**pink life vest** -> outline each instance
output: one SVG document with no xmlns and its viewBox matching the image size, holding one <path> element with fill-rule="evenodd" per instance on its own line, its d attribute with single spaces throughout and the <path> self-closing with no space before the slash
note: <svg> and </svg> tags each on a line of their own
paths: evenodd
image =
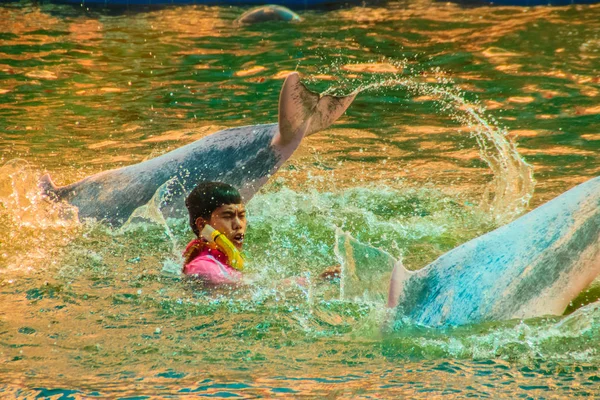
<svg viewBox="0 0 600 400">
<path fill-rule="evenodd" d="M 187 245 L 183 255 L 185 259 L 183 270 L 184 275 L 191 275 L 201 280 L 206 284 L 211 286 L 226 285 L 234 285 L 240 283 L 242 278 L 242 273 L 229 265 L 227 257 L 224 253 L 217 249 L 216 246 L 201 239 L 195 239 Z"/>
</svg>

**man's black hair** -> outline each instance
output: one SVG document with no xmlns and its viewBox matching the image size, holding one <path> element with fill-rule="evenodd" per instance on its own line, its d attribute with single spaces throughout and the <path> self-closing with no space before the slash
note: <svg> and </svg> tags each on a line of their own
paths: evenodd
<svg viewBox="0 0 600 400">
<path fill-rule="evenodd" d="M 195 234 L 199 237 L 200 233 L 195 223 L 196 219 L 201 217 L 207 221 L 209 220 L 213 212 L 219 207 L 226 204 L 242 204 L 242 198 L 238 190 L 232 186 L 228 184 L 220 182 L 204 182 L 197 185 L 191 192 L 186 199 L 185 203 L 189 213 L 190 219 L 190 225 Z"/>
</svg>

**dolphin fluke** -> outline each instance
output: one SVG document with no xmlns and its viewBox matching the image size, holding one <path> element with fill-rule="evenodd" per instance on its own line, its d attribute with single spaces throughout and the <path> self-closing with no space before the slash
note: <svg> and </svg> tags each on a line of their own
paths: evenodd
<svg viewBox="0 0 600 400">
<path fill-rule="evenodd" d="M 326 129 L 340 117 L 350 105 L 358 93 L 358 90 L 347 96 L 335 96 L 327 95 L 323 96 L 308 89 L 300 80 L 299 74 L 295 72 L 287 76 L 280 94 L 279 105 L 279 134 L 276 140 L 285 145 L 295 141 L 299 142 L 304 137 Z"/>
</svg>

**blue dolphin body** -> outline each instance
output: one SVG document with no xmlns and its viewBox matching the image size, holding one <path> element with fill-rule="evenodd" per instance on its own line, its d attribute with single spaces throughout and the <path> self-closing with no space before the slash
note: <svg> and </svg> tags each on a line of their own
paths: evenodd
<svg viewBox="0 0 600 400">
<path fill-rule="evenodd" d="M 396 308 L 396 316 L 427 326 L 454 326 L 488 321 L 562 314 L 572 299 L 588 286 L 600 272 L 600 176 L 577 186 L 512 222 L 462 245 L 443 255 L 423 269 L 413 272 L 407 270 L 397 262 L 391 275 L 388 305 Z"/>
<path fill-rule="evenodd" d="M 297 149 L 303 138 L 326 128 L 341 116 L 353 101 L 358 91 L 344 97 L 321 96 L 308 90 L 302 83 L 297 73 L 291 73 L 284 82 L 279 99 L 279 124 L 248 126 L 223 130 L 153 159 L 138 164 L 99 173 L 67 186 L 57 187 L 47 174 L 40 178 L 40 187 L 47 196 L 56 201 L 65 201 L 77 207 L 80 220 L 94 218 L 116 226 L 126 222 L 135 210 L 149 202 L 160 187 L 169 182 L 174 182 L 170 201 L 175 209 L 181 211 L 183 198 L 201 181 L 219 181 L 228 183 L 239 189 L 246 202 L 252 197 Z"/>
</svg>

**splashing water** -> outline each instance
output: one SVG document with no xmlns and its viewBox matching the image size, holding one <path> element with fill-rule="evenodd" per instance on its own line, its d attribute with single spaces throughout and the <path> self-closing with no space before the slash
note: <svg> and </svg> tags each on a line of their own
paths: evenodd
<svg viewBox="0 0 600 400">
<path fill-rule="evenodd" d="M 445 75 L 444 71 L 437 67 L 414 77 L 415 70 L 411 68 L 411 76 L 399 76 L 393 73 L 391 78 L 371 78 L 377 81 L 369 83 L 362 83 L 358 90 L 367 92 L 402 86 L 415 96 L 427 96 L 439 104 L 438 112 L 443 112 L 457 122 L 466 127 L 467 132 L 476 139 L 480 157 L 492 171 L 493 177 L 484 190 L 480 205 L 482 209 L 493 214 L 499 223 L 505 223 L 512 220 L 526 210 L 533 195 L 535 184 L 532 166 L 523 160 L 517 149 L 516 142 L 508 136 L 507 129 L 499 126 L 498 122 L 493 118 L 486 116 L 486 109 L 476 100 L 472 102 L 467 101 L 460 87 Z M 400 62 L 390 61 L 390 65 L 400 70 L 409 69 L 408 60 Z M 336 92 L 338 88 L 330 88 L 328 92 Z M 330 67 L 335 71 L 340 65 Z"/>
<path fill-rule="evenodd" d="M 38 269 L 44 264 L 51 260 L 56 248 L 68 243 L 70 235 L 75 234 L 79 226 L 76 208 L 64 203 L 54 203 L 43 196 L 37 184 L 38 176 L 29 163 L 23 160 L 15 159 L 8 162 L 0 168 L 0 230 L 6 233 L 0 241 L 0 271 L 17 270 L 26 271 Z"/>
<path fill-rule="evenodd" d="M 54 206 L 52 202 L 44 198 L 37 184 L 38 178 L 28 162 L 24 160 L 15 159 L 9 161 L 0 168 L 0 203 L 5 210 L 10 210 L 9 214 L 3 214 L 12 218 L 12 223 L 18 226 L 30 228 L 43 228 L 56 225 L 67 226 L 77 218 L 76 209 L 62 204 L 58 207 Z"/>
<path fill-rule="evenodd" d="M 171 257 L 167 257 L 163 262 L 163 272 L 174 274 L 179 274 L 183 260 L 181 250 L 181 243 L 178 242 L 169 225 L 163 212 L 163 207 L 171 201 L 175 194 L 181 194 L 181 190 L 182 186 L 177 177 L 169 180 L 159 187 L 148 203 L 136 209 L 121 228 L 119 230 L 122 232 L 143 228 L 148 224 L 156 224 L 163 228 L 166 235 L 172 246 L 171 253 Z M 177 203 L 178 207 L 182 207 L 181 203 Z"/>
</svg>

